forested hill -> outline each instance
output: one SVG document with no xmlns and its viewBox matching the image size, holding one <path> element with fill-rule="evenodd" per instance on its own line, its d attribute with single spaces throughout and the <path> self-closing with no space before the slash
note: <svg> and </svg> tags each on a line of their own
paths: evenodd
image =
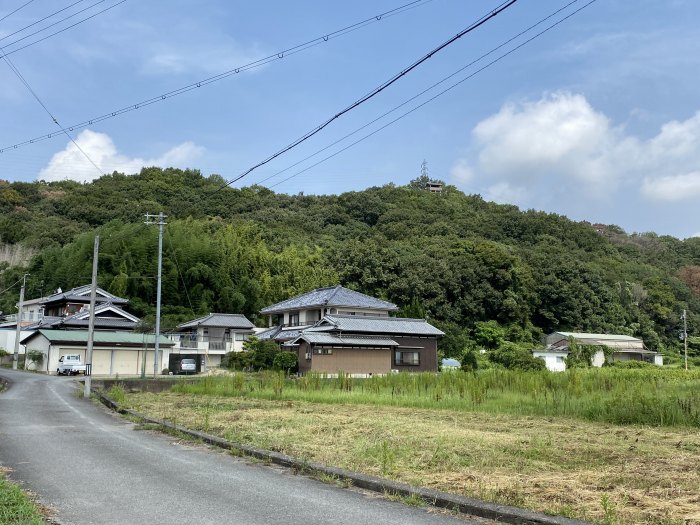
<svg viewBox="0 0 700 525">
<path fill-rule="evenodd" d="M 131 300 L 130 308 L 138 315 L 152 319 L 156 287 L 157 227 L 143 225 L 144 214 L 163 211 L 168 217 L 164 245 L 163 313 L 165 326 L 212 311 L 241 312 L 254 319 L 260 307 L 315 287 L 338 283 L 400 304 L 405 315 L 426 316 L 448 333 L 443 345 L 446 354 L 455 353 L 490 331 L 510 341 L 531 343 L 552 330 L 626 333 L 643 337 L 649 347 L 671 353 L 679 351 L 680 312 L 687 308 L 689 327 L 700 327 L 700 238 L 685 240 L 651 234 L 629 235 L 613 225 L 599 232 L 587 224 L 575 223 L 561 216 L 490 203 L 449 186 L 440 194 L 427 193 L 417 183 L 402 187 L 390 185 L 334 196 L 284 195 L 257 186 L 216 191 L 224 182 L 220 176 L 203 177 L 198 171 L 150 168 L 132 176 L 115 173 L 88 184 L 70 182 L 0 183 L 0 254 L 35 253 L 25 268 L 0 261 L 0 291 L 13 284 L 25 270 L 31 273 L 27 297 L 36 297 L 60 287 L 64 289 L 89 282 L 94 234 L 101 233 L 99 285 Z M 0 310 L 13 313 L 18 291 L 16 287 L 0 296 Z"/>
</svg>

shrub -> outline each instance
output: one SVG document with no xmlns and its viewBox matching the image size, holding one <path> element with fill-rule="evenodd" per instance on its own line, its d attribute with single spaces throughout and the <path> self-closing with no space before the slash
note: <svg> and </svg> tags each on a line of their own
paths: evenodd
<svg viewBox="0 0 700 525">
<path fill-rule="evenodd" d="M 44 354 L 40 351 L 36 350 L 32 350 L 27 353 L 27 357 L 29 361 L 34 363 L 38 366 L 41 366 L 43 362 L 44 356 Z"/>
<path fill-rule="evenodd" d="M 275 355 L 273 361 L 273 365 L 276 370 L 281 370 L 291 372 L 296 372 L 298 365 L 298 357 L 296 353 L 288 351 L 281 351 Z"/>
<path fill-rule="evenodd" d="M 252 352 L 229 352 L 224 355 L 222 359 L 221 366 L 231 370 L 244 370 L 251 367 L 252 357 Z"/>
<path fill-rule="evenodd" d="M 461 369 L 464 371 L 474 371 L 479 369 L 479 364 L 476 350 L 472 349 L 465 351 L 461 358 Z"/>
<path fill-rule="evenodd" d="M 244 344 L 244 351 L 250 354 L 250 366 L 255 370 L 265 370 L 272 369 L 275 356 L 279 353 L 279 346 L 274 340 L 261 340 L 251 336 Z"/>
<path fill-rule="evenodd" d="M 615 361 L 609 364 L 615 368 L 632 369 L 649 368 L 653 368 L 657 366 L 651 363 L 646 362 L 642 361 L 636 361 Z"/>
<path fill-rule="evenodd" d="M 543 360 L 533 356 L 531 351 L 510 342 L 504 342 L 498 349 L 488 352 L 488 357 L 491 362 L 498 364 L 508 369 L 527 370 L 544 370 L 546 367 Z"/>
</svg>

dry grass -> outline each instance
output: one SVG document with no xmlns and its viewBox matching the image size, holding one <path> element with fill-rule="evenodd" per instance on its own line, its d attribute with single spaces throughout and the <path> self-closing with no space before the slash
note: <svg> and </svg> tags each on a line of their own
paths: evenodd
<svg viewBox="0 0 700 525">
<path fill-rule="evenodd" d="M 291 401 L 268 401 L 165 393 L 161 394 L 127 394 L 127 403 L 139 411 L 224 437 L 232 441 L 252 445 L 319 462 L 441 490 L 570 517 L 576 517 L 610 525 L 647 524 L 700 524 L 700 433 L 689 429 L 618 426 L 566 419 L 354 405 L 330 405 Z"/>
</svg>

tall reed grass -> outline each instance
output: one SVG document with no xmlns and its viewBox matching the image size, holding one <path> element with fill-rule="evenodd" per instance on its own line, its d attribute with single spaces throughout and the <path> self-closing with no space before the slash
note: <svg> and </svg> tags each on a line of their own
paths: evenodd
<svg viewBox="0 0 700 525">
<path fill-rule="evenodd" d="M 544 371 L 530 372 L 494 369 L 471 373 L 459 371 L 439 374 L 429 373 L 404 373 L 360 379 L 344 374 L 331 378 L 313 372 L 299 378 L 287 379 L 279 372 L 252 374 L 235 373 L 229 376 L 207 377 L 196 383 L 174 385 L 173 391 L 201 395 L 247 397 L 265 399 L 295 400 L 322 403 L 346 403 L 504 413 L 523 415 L 564 416 L 617 424 L 635 424 L 655 426 L 679 426 L 700 427 L 700 371 L 657 369 L 571 369 L 561 374 Z"/>
</svg>

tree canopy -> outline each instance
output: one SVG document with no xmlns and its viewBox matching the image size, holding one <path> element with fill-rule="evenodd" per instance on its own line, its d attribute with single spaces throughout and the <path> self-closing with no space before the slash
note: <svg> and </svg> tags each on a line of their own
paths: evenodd
<svg viewBox="0 0 700 525">
<path fill-rule="evenodd" d="M 215 311 L 242 313 L 259 323 L 259 308 L 313 288 L 337 283 L 397 303 L 405 315 L 424 315 L 447 333 L 440 347 L 446 355 L 460 357 L 466 348 L 499 348 L 504 341 L 535 344 L 543 334 L 558 330 L 621 333 L 642 337 L 649 348 L 677 353 L 679 349 L 680 312 L 686 308 L 691 331 L 700 327 L 700 240 L 645 234 L 627 234 L 614 225 L 599 233 L 588 224 L 574 222 L 562 216 L 487 202 L 477 195 L 466 195 L 450 185 L 434 195 L 417 185 L 376 187 L 336 195 L 286 195 L 258 186 L 221 189 L 224 180 L 218 175 L 206 177 L 195 170 L 145 168 L 138 175 L 111 174 L 91 182 L 0 182 L 0 244 L 24 247 L 33 257 L 22 266 L 0 261 L 0 291 L 14 284 L 25 271 L 31 273 L 26 297 L 31 298 L 90 281 L 93 237 L 99 233 L 101 245 L 98 282 L 102 288 L 130 299 L 130 309 L 147 320 L 154 316 L 157 230 L 143 224 L 145 212 L 168 214 L 163 255 L 163 323 L 166 327 L 194 316 Z M 18 289 L 13 288 L 0 295 L 0 311 L 14 312 Z"/>
</svg>

